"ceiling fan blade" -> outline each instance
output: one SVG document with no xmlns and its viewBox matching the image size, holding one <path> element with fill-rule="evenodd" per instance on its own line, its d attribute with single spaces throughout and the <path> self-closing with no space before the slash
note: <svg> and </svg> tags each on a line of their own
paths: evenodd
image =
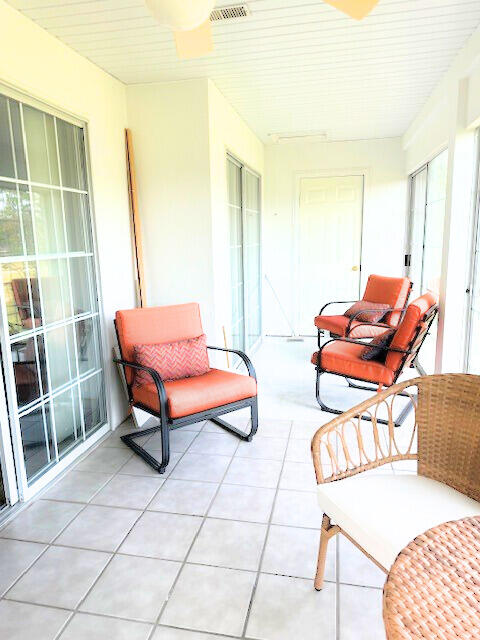
<svg viewBox="0 0 480 640">
<path fill-rule="evenodd" d="M 181 59 L 190 59 L 203 56 L 213 51 L 213 42 L 210 19 L 195 29 L 187 31 L 175 31 L 174 33 L 178 57 Z"/>
<path fill-rule="evenodd" d="M 351 17 L 360 20 L 369 14 L 378 3 L 380 0 L 324 0 L 325 2 L 350 16 Z"/>
</svg>

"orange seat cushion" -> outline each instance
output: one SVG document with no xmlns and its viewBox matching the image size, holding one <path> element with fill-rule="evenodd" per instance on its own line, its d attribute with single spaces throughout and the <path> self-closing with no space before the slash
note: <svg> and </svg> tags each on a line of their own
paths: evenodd
<svg viewBox="0 0 480 640">
<path fill-rule="evenodd" d="M 170 418 L 177 418 L 187 416 L 223 405 L 256 396 L 257 392 L 256 380 L 252 377 L 216 369 L 211 369 L 206 374 L 180 380 L 164 382 L 168 403 L 168 414 Z M 159 412 L 159 401 L 155 385 L 153 383 L 140 386 L 133 386 L 132 390 L 134 401 L 144 405 L 155 411 Z"/>
<path fill-rule="evenodd" d="M 325 347 L 322 352 L 321 367 L 325 371 L 374 383 L 389 386 L 393 384 L 394 376 L 394 371 L 389 368 L 385 365 L 375 361 L 367 361 L 362 359 L 361 355 L 365 349 L 365 345 L 339 341 L 335 341 Z M 313 364 L 317 364 L 318 351 L 312 355 L 311 360 Z"/>
<path fill-rule="evenodd" d="M 371 274 L 368 279 L 363 298 L 365 301 L 388 304 L 389 307 L 399 309 L 404 308 L 410 292 L 410 282 L 409 278 L 403 277 L 399 278 L 395 277 L 390 277 Z M 401 316 L 401 313 L 390 313 L 385 317 L 385 322 L 393 327 L 397 326 Z"/>
<path fill-rule="evenodd" d="M 344 337 L 346 336 L 346 331 L 350 318 L 343 315 L 333 315 L 331 316 L 324 315 L 315 317 L 315 326 L 319 329 L 328 331 L 332 334 Z M 381 334 L 385 331 L 385 327 L 379 327 L 369 326 L 354 320 L 352 322 L 349 337 L 356 338 L 365 338 L 374 337 Z"/>
<path fill-rule="evenodd" d="M 203 334 L 199 305 L 195 303 L 182 304 L 158 307 L 148 307 L 116 311 L 116 325 L 122 357 L 126 360 L 134 361 L 134 345 L 150 345 L 175 342 L 198 337 Z M 134 376 L 132 370 L 127 367 L 125 371 L 127 383 L 131 384 Z"/>
</svg>

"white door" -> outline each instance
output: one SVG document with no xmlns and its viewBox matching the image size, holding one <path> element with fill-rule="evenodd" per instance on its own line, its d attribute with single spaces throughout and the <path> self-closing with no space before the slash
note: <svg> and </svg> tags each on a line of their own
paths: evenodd
<svg viewBox="0 0 480 640">
<path fill-rule="evenodd" d="M 303 178 L 300 182 L 299 214 L 297 332 L 301 335 L 315 335 L 314 319 L 323 305 L 330 301 L 359 299 L 361 258 L 361 244 L 364 176 L 356 176 Z"/>
</svg>

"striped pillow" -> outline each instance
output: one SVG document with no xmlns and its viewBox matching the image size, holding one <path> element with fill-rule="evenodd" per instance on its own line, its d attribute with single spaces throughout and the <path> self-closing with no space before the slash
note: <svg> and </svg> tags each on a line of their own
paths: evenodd
<svg viewBox="0 0 480 640">
<path fill-rule="evenodd" d="M 163 381 L 171 381 L 205 374 L 210 370 L 206 344 L 206 336 L 204 334 L 195 338 L 187 339 L 175 342 L 134 346 L 134 361 L 138 364 L 155 369 Z M 135 376 L 134 385 L 152 384 L 154 379 L 146 372 L 137 369 Z"/>
</svg>

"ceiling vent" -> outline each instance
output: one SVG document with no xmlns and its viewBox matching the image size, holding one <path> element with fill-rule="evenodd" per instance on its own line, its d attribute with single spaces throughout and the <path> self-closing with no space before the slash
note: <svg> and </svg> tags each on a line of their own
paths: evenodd
<svg viewBox="0 0 480 640">
<path fill-rule="evenodd" d="M 240 4 L 238 5 L 234 5 L 222 7 L 217 8 L 212 11 L 210 15 L 210 21 L 213 23 L 243 19 L 249 16 L 250 12 L 248 6 L 245 4 Z"/>
</svg>

